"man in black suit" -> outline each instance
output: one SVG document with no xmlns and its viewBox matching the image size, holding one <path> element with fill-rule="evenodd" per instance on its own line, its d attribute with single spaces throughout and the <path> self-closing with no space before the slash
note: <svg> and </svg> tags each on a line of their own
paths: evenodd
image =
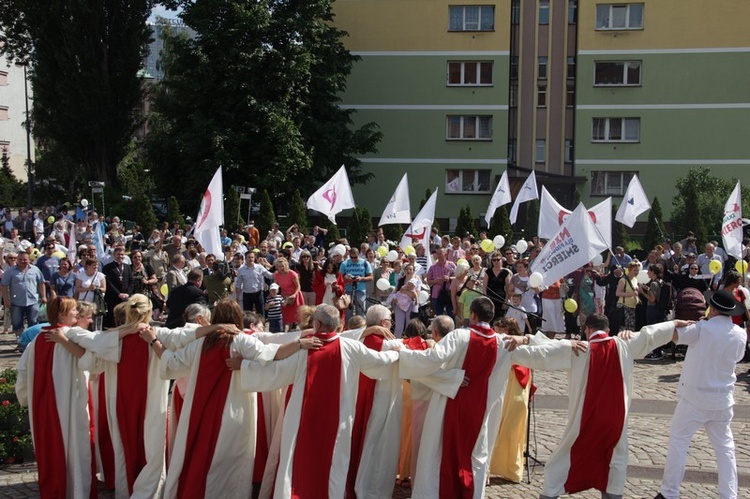
<svg viewBox="0 0 750 499">
<path fill-rule="evenodd" d="M 104 319 L 104 327 L 115 327 L 113 312 L 116 305 L 128 299 L 132 293 L 133 287 L 132 271 L 130 265 L 124 263 L 125 250 L 123 245 L 116 245 L 113 254 L 113 261 L 103 267 L 102 272 L 105 275 L 107 284 L 105 295 L 105 301 L 107 305 L 107 312 Z"/>
<path fill-rule="evenodd" d="M 190 271 L 187 276 L 187 283 L 172 290 L 167 299 L 167 306 L 169 313 L 165 326 L 168 328 L 175 328 L 184 326 L 185 322 L 183 315 L 186 308 L 193 303 L 200 303 L 207 304 L 206 296 L 205 292 L 201 289 L 203 278 L 203 273 L 201 269 L 197 268 Z"/>
</svg>

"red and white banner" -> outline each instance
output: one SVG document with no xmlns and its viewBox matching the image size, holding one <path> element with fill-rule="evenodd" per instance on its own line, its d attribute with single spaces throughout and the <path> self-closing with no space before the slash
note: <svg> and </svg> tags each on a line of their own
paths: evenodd
<svg viewBox="0 0 750 499">
<path fill-rule="evenodd" d="M 379 226 L 391 224 L 407 224 L 411 223 L 410 207 L 409 190 L 407 174 L 405 173 L 398 185 L 394 193 L 385 208 L 379 222 Z"/>
<path fill-rule="evenodd" d="M 556 201 L 543 185 L 542 189 L 538 227 L 538 237 L 545 239 L 553 237 L 565 220 L 569 217 L 572 212 L 566 209 Z M 596 227 L 611 248 L 612 222 L 612 201 L 610 197 L 589 209 L 588 212 Z"/>
<path fill-rule="evenodd" d="M 335 215 L 340 212 L 346 209 L 355 208 L 352 192 L 344 164 L 343 164 L 336 174 L 319 189 L 308 198 L 307 207 L 317 211 L 327 216 L 331 222 L 335 224 Z"/>
<path fill-rule="evenodd" d="M 742 259 L 742 242 L 743 238 L 742 221 L 741 188 L 739 180 L 724 206 L 724 215 L 721 232 L 725 251 L 729 254 L 739 259 Z"/>
<path fill-rule="evenodd" d="M 220 227 L 224 222 L 223 188 L 222 171 L 220 166 L 213 177 L 206 190 L 202 199 L 193 234 L 195 238 L 203 247 L 206 253 L 211 253 L 215 255 L 217 259 L 223 260 L 223 253 L 220 234 Z"/>
<path fill-rule="evenodd" d="M 543 284 L 547 286 L 588 263 L 597 255 L 609 247 L 607 243 L 601 236 L 595 227 L 588 212 L 583 204 L 579 204 L 569 217 L 565 219 L 557 232 L 545 245 L 540 253 L 531 265 L 531 272 L 539 272 L 544 276 Z"/>
<path fill-rule="evenodd" d="M 437 186 L 435 190 L 417 215 L 403 235 L 399 245 L 402 249 L 409 245 L 413 245 L 415 240 L 424 245 L 428 261 L 427 269 L 431 265 L 430 250 L 430 239 L 431 231 L 435 216 L 436 200 L 438 192 Z"/>
</svg>

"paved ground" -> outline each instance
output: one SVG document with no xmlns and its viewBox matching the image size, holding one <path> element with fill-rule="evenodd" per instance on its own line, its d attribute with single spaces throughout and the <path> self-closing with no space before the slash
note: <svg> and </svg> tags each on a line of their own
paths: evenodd
<svg viewBox="0 0 750 499">
<path fill-rule="evenodd" d="M 657 362 L 638 361 L 634 372 L 635 384 L 629 422 L 630 452 L 628 474 L 624 498 L 651 498 L 658 492 L 666 453 L 670 420 L 675 406 L 677 381 L 683 363 L 669 359 Z M 532 452 L 542 463 L 547 459 L 559 440 L 567 420 L 567 376 L 563 373 L 537 372 L 534 381 L 538 388 L 536 399 L 532 432 Z M 740 497 L 750 497 L 750 385 L 749 364 L 740 364 L 737 370 L 738 380 L 735 392 L 737 403 L 732 427 L 735 437 L 740 485 Z M 686 474 L 681 497 L 701 499 L 718 496 L 715 458 L 705 434 L 702 430 L 695 437 L 688 457 Z M 13 466 L 0 471 L 0 497 L 9 498 L 38 497 L 36 468 L 33 464 Z M 538 495 L 543 480 L 543 467 L 537 466 L 531 470 L 530 483 L 516 484 L 493 478 L 486 492 L 489 499 L 531 498 Z M 13 341 L 9 335 L 0 335 L 0 370 L 14 366 L 19 354 L 12 353 Z M 410 498 L 410 490 L 396 486 L 393 498 Z M 600 498 L 600 493 L 587 492 L 575 496 L 582 498 Z M 114 497 L 109 493 L 100 490 L 100 497 Z"/>
</svg>

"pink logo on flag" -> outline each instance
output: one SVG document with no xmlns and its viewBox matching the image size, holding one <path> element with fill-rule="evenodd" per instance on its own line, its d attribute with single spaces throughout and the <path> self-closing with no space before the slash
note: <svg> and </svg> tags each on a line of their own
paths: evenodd
<svg viewBox="0 0 750 499">
<path fill-rule="evenodd" d="M 335 187 L 332 187 L 328 189 L 323 193 L 323 198 L 327 200 L 330 204 L 332 209 L 335 205 L 337 196 L 336 195 L 336 191 Z"/>
<path fill-rule="evenodd" d="M 740 211 L 740 207 L 737 203 L 733 203 L 733 204 L 729 210 L 724 213 L 728 213 L 727 214 L 738 212 Z"/>
<path fill-rule="evenodd" d="M 570 216 L 571 212 L 568 212 L 564 210 L 560 210 L 558 214 L 558 222 L 561 226 L 565 220 Z M 588 211 L 588 213 L 593 223 L 596 223 L 596 214 L 592 211 Z"/>
<path fill-rule="evenodd" d="M 208 216 L 211 210 L 211 203 L 212 199 L 211 195 L 210 190 L 207 189 L 204 194 L 204 199 L 203 197 L 204 205 L 204 209 L 202 213 L 202 216 L 198 224 L 196 229 L 200 229 L 203 224 Z"/>
<path fill-rule="evenodd" d="M 421 240 L 423 239 L 426 233 L 426 226 L 424 229 L 423 227 L 421 233 L 417 231 L 412 231 L 412 233 L 408 233 L 404 234 L 404 237 Z"/>
</svg>

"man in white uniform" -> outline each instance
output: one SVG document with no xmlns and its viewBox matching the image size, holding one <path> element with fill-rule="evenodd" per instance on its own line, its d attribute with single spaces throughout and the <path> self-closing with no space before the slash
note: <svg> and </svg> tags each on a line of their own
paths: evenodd
<svg viewBox="0 0 750 499">
<path fill-rule="evenodd" d="M 678 388 L 678 402 L 672 421 L 667 455 L 660 493 L 655 497 L 665 499 L 679 498 L 680 485 L 683 479 L 687 452 L 693 435 L 700 427 L 704 427 L 716 455 L 719 487 L 718 491 L 721 498 L 736 498 L 738 493 L 738 482 L 733 435 L 730 426 L 733 416 L 735 373 L 736 363 L 743 357 L 747 335 L 743 329 L 733 323 L 730 317 L 744 313 L 744 307 L 736 301 L 730 292 L 722 290 L 713 294 L 710 300 L 709 320 L 698 322 L 678 331 L 676 343 L 689 346 Z"/>
</svg>

